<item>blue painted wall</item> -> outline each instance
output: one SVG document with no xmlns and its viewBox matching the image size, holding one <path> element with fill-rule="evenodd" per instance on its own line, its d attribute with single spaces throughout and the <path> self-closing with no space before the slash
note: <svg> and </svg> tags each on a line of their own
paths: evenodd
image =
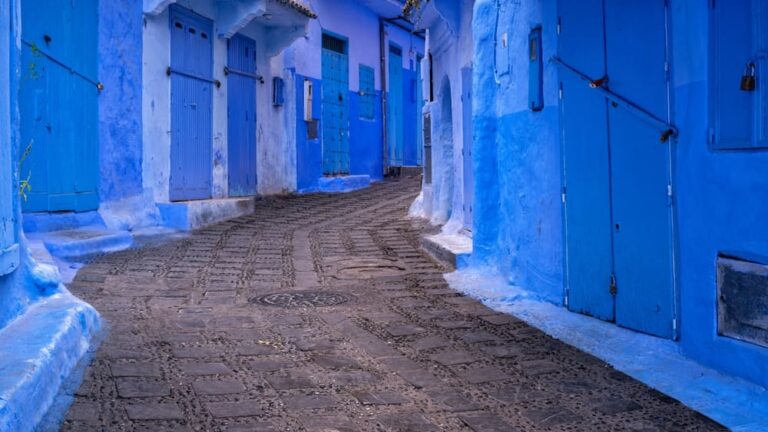
<svg viewBox="0 0 768 432">
<path fill-rule="evenodd" d="M 528 88 L 519 84 L 528 82 L 527 42 L 529 30 L 542 23 L 544 59 L 554 56 L 556 47 L 555 21 L 556 13 L 554 0 L 528 1 L 498 9 L 496 0 L 478 0 L 475 5 L 473 22 L 475 71 L 473 81 L 475 97 L 473 104 L 474 138 L 475 207 L 473 223 L 474 252 L 470 263 L 475 266 L 492 265 L 500 269 L 512 284 L 521 286 L 554 303 L 562 304 L 563 294 L 562 222 L 560 199 L 560 147 L 558 133 L 557 85 L 555 65 L 545 63 L 544 80 L 545 109 L 537 113 L 528 110 Z M 498 53 L 493 49 L 503 33 L 509 34 L 508 52 Z M 509 65 L 501 62 L 508 57 Z"/>
<path fill-rule="evenodd" d="M 377 90 L 374 102 L 374 119 L 360 118 L 360 95 L 356 92 L 349 92 L 350 107 L 350 175 L 370 175 L 372 180 L 383 180 L 383 160 L 381 98 L 381 92 Z"/>
<path fill-rule="evenodd" d="M 513 283 L 554 304 L 563 304 L 564 250 L 560 195 L 561 169 L 556 69 L 549 59 L 556 54 L 556 30 L 557 14 L 555 0 L 527 0 L 518 5 L 508 4 L 497 17 L 497 0 L 477 0 L 474 11 L 474 135 L 475 211 L 473 223 L 474 250 L 469 266 L 495 266 Z M 750 257 L 768 255 L 768 201 L 758 197 L 768 190 L 768 150 L 715 150 L 708 142 L 710 111 L 729 107 L 710 107 L 710 86 L 716 81 L 711 71 L 710 29 L 710 1 L 693 1 L 671 1 L 672 105 L 673 122 L 681 132 L 673 146 L 673 180 L 676 227 L 677 280 L 679 294 L 680 350 L 695 360 L 729 374 L 740 376 L 762 385 L 768 385 L 768 349 L 717 335 L 716 258 L 722 252 Z M 528 86 L 512 84 L 529 82 L 526 52 L 528 30 L 540 23 L 543 28 L 545 110 L 535 113 L 527 109 Z M 509 53 L 494 50 L 496 38 L 505 31 L 509 34 Z M 498 64 L 508 57 L 510 65 Z M 742 27 L 747 23 L 730 23 Z"/>
<path fill-rule="evenodd" d="M 768 348 L 717 336 L 716 319 L 716 282 L 715 265 L 718 252 L 728 252 L 743 255 L 768 256 L 768 203 L 763 197 L 768 189 L 768 151 L 721 151 L 710 149 L 706 132 L 709 126 L 708 89 L 714 78 L 710 71 L 711 52 L 709 48 L 709 2 L 702 0 L 696 2 L 672 1 L 673 97 L 673 115 L 680 132 L 675 154 L 675 176 L 677 203 L 681 334 L 680 341 L 684 353 L 730 374 L 738 375 L 768 386 Z"/>
<path fill-rule="evenodd" d="M 19 241 L 19 228 L 20 213 L 19 198 L 16 192 L 18 176 L 13 164 L 18 154 L 19 121 L 17 107 L 17 95 L 19 55 L 19 48 L 15 43 L 15 36 L 12 21 L 13 8 L 18 6 L 15 1 L 0 3 L 0 147 L 0 167 L 3 171 L 0 175 L 0 179 L 6 185 L 10 182 L 13 186 L 11 191 L 5 191 L 1 205 L 5 208 L 4 215 L 9 210 L 11 220 L 7 227 L 13 232 L 7 238 Z M 24 289 L 21 269 L 0 277 L 0 330 L 12 320 L 23 312 L 32 300 L 32 295 Z"/>
<path fill-rule="evenodd" d="M 101 201 L 111 201 L 142 193 L 142 41 L 143 22 L 142 3 L 132 0 L 99 0 L 99 11 L 98 50 L 99 54 L 98 75 L 105 88 L 99 98 L 100 183 L 99 192 Z"/>
<path fill-rule="evenodd" d="M 323 80 L 311 78 L 296 74 L 295 79 L 296 103 L 297 180 L 297 188 L 299 192 L 309 192 L 316 191 L 318 187 L 318 179 L 323 176 L 322 167 L 322 131 L 320 116 L 322 105 L 319 93 Z M 375 118 L 371 120 L 360 117 L 360 95 L 356 92 L 350 91 L 347 96 L 350 103 L 350 175 L 369 175 L 372 180 L 383 180 L 383 151 L 381 129 L 381 96 L 380 91 L 376 91 L 375 106 Z M 318 139 L 307 140 L 307 124 L 304 120 L 303 88 L 305 79 L 310 79 L 313 83 L 314 88 L 313 101 L 313 116 L 318 122 Z"/>
</svg>

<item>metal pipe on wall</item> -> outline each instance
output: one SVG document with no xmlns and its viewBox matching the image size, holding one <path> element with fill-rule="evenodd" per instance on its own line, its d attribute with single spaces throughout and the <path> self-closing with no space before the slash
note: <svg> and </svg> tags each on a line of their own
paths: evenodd
<svg viewBox="0 0 768 432">
<path fill-rule="evenodd" d="M 386 40 L 385 20 L 379 16 L 380 61 L 381 97 L 382 121 L 382 144 L 383 148 L 382 159 L 382 163 L 383 175 L 386 175 L 388 171 L 388 133 L 387 126 L 388 114 L 387 110 L 388 106 L 387 93 L 387 88 L 386 84 L 387 80 L 386 57 Z"/>
</svg>

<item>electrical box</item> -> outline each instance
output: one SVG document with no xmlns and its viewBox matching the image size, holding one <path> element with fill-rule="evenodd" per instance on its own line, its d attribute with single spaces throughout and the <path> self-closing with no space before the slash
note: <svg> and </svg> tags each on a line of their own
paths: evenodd
<svg viewBox="0 0 768 432">
<path fill-rule="evenodd" d="M 529 34 L 528 55 L 529 53 L 529 108 L 533 111 L 539 111 L 544 108 L 543 89 L 543 72 L 542 49 L 542 34 L 541 27 L 537 26 L 532 29 Z"/>
<path fill-rule="evenodd" d="M 282 106 L 284 103 L 284 80 L 279 77 L 273 77 L 273 106 Z"/>
<path fill-rule="evenodd" d="M 313 120 L 313 109 L 312 111 L 313 103 L 313 83 L 309 80 L 305 80 L 304 83 L 303 102 L 304 100 L 304 121 L 309 122 Z"/>
</svg>

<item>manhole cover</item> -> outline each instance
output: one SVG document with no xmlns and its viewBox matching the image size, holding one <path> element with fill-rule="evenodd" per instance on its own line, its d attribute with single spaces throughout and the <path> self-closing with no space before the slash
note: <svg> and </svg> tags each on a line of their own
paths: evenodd
<svg viewBox="0 0 768 432">
<path fill-rule="evenodd" d="M 289 292 L 273 293 L 253 298 L 249 300 L 251 303 L 269 306 L 288 308 L 301 308 L 334 306 L 346 303 L 353 299 L 351 295 L 338 292 L 320 291 L 293 291 Z"/>
<path fill-rule="evenodd" d="M 395 259 L 354 258 L 342 260 L 334 264 L 333 269 L 336 277 L 342 279 L 365 279 L 381 277 L 398 276 L 403 274 L 407 269 Z"/>
</svg>

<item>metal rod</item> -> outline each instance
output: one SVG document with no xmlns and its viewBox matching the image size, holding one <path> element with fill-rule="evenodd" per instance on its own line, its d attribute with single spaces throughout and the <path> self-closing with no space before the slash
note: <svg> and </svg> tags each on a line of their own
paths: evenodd
<svg viewBox="0 0 768 432">
<path fill-rule="evenodd" d="M 22 43 L 26 45 L 32 49 L 33 53 L 38 53 L 49 59 L 50 61 L 66 70 L 72 74 L 75 75 L 92 84 L 96 87 L 100 93 L 104 88 L 103 84 L 86 76 L 49 54 L 42 50 L 36 45 L 27 41 L 22 39 Z"/>
<path fill-rule="evenodd" d="M 605 77 L 597 80 L 591 78 L 566 63 L 561 59 L 557 57 L 552 57 L 551 60 L 559 66 L 575 75 L 586 82 L 589 87 L 603 94 L 606 98 L 639 117 L 651 123 L 663 132 L 660 137 L 660 142 L 665 142 L 671 137 L 677 136 L 678 130 L 675 126 L 668 122 L 659 118 L 642 108 L 605 88 L 602 84 L 608 80 Z"/>
<path fill-rule="evenodd" d="M 262 84 L 264 83 L 264 79 L 262 75 L 260 75 L 226 67 L 224 67 L 224 73 L 225 75 L 229 75 L 230 73 L 242 76 L 253 78 L 257 80 Z"/>
<path fill-rule="evenodd" d="M 218 88 L 222 87 L 221 86 L 221 82 L 219 80 L 207 78 L 185 72 L 179 70 L 173 69 L 169 66 L 166 70 L 166 75 L 169 76 L 172 74 L 175 74 L 194 79 L 213 84 Z"/>
</svg>

